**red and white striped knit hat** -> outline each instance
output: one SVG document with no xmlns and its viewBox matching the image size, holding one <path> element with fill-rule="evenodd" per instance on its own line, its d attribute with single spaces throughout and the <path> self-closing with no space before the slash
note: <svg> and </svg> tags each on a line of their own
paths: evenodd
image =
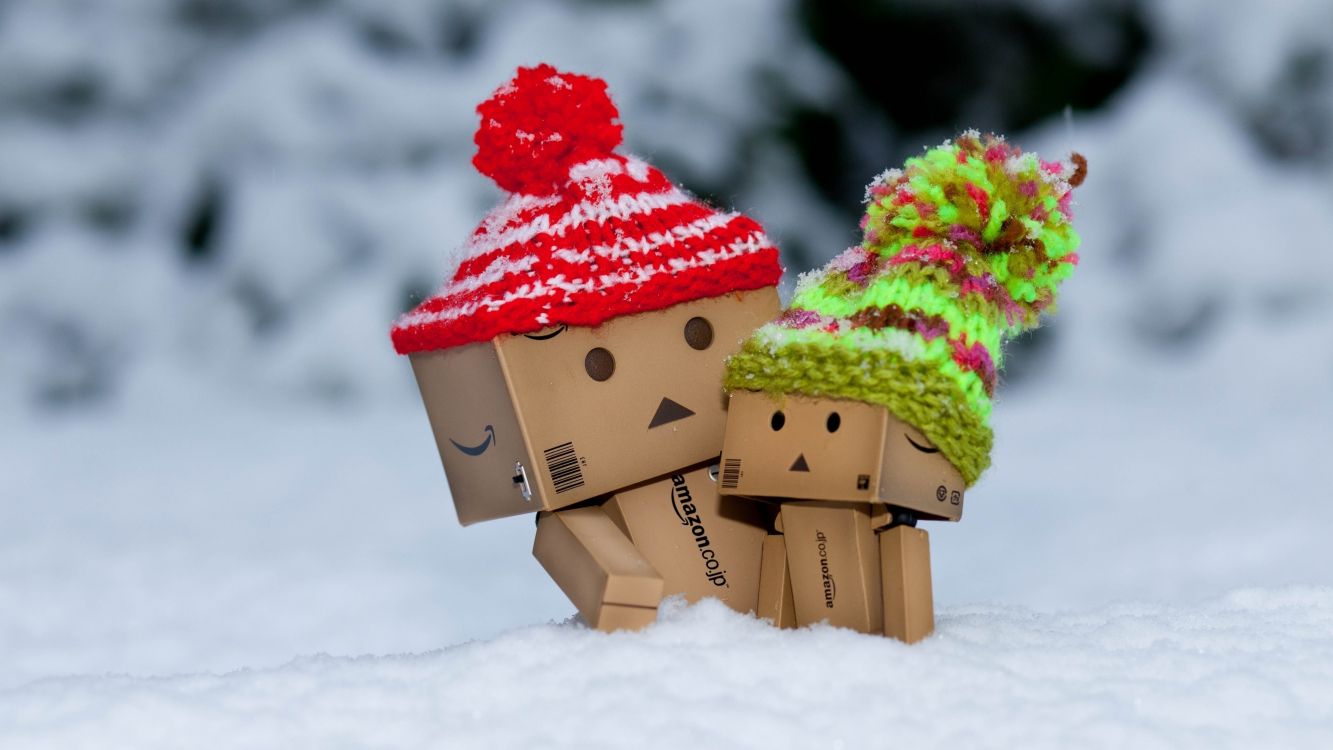
<svg viewBox="0 0 1333 750">
<path fill-rule="evenodd" d="M 666 308 L 684 302 L 775 285 L 781 274 L 777 250 L 758 223 L 738 213 L 719 213 L 674 186 L 662 173 L 641 160 L 613 153 L 621 141 L 619 114 L 600 79 L 564 73 L 544 64 L 533 68 L 519 68 L 516 77 L 476 108 L 481 117 L 474 165 L 512 195 L 478 225 L 463 249 L 464 258 L 454 275 L 437 293 L 400 318 L 392 330 L 392 341 L 399 354 L 438 350 L 491 339 L 500 334 L 524 334 L 555 325 L 595 326 L 615 317 Z"/>
</svg>

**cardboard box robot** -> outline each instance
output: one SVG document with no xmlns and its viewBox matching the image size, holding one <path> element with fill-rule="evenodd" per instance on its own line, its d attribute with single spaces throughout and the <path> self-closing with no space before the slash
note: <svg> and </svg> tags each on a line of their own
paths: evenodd
<svg viewBox="0 0 1333 750">
<path fill-rule="evenodd" d="M 869 189 L 863 244 L 845 251 L 825 268 L 802 278 L 791 306 L 778 320 L 759 329 L 728 364 L 726 382 L 731 398 L 721 466 L 721 493 L 775 499 L 781 504 L 779 526 L 788 564 L 785 571 L 766 561 L 764 568 L 783 579 L 763 583 L 766 591 L 790 587 L 797 625 L 822 621 L 914 642 L 933 632 L 934 621 L 928 535 L 916 526 L 918 520 L 960 520 L 965 492 L 988 466 L 992 437 L 988 422 L 1004 338 L 1036 326 L 1040 313 L 1052 311 L 1058 285 L 1076 265 L 1078 238 L 1070 223 L 1071 189 L 1082 183 L 1087 163 L 1075 153 L 1069 163 L 1045 162 L 995 137 L 969 132 L 881 176 Z"/>
<path fill-rule="evenodd" d="M 622 131 L 604 82 L 542 66 L 526 69 L 477 108 L 482 120 L 474 164 L 512 194 L 473 232 L 454 275 L 438 293 L 401 318 L 393 330 L 394 347 L 411 359 L 461 524 L 538 511 L 534 554 L 590 625 L 605 630 L 640 627 L 654 620 L 661 597 L 679 592 L 691 600 L 712 594 L 741 612 L 756 609 L 762 552 L 772 519 L 761 506 L 718 495 L 715 469 L 725 423 L 722 364 L 746 336 L 777 313 L 778 252 L 757 223 L 740 214 L 716 212 L 675 187 L 662 173 L 640 160 L 615 153 Z"/>
</svg>

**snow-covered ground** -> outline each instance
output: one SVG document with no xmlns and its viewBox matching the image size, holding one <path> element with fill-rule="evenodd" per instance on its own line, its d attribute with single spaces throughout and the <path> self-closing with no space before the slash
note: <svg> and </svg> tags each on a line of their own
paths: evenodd
<svg viewBox="0 0 1333 750">
<path fill-rule="evenodd" d="M 1333 716 L 1333 589 L 1293 588 L 1273 591 L 1249 590 L 1191 606 L 1121 605 L 1073 614 L 1040 615 L 1015 607 L 980 605 L 946 608 L 935 636 L 915 647 L 824 626 L 783 632 L 709 601 L 690 608 L 668 607 L 657 624 L 642 634 L 602 634 L 570 623 L 533 626 L 423 654 L 349 658 L 307 656 L 274 668 L 162 678 L 80 677 L 47 680 L 0 697 L 0 738 L 22 748 L 79 747 L 566 748 L 683 747 L 826 748 L 884 747 L 1165 748 L 1327 748 Z"/>
</svg>

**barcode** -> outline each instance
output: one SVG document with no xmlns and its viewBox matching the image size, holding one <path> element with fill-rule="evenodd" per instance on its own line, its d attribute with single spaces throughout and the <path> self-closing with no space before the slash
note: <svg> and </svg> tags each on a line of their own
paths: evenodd
<svg viewBox="0 0 1333 750">
<path fill-rule="evenodd" d="M 577 455 L 571 442 L 567 442 L 544 451 L 547 467 L 556 493 L 559 494 L 583 486 L 584 482 Z"/>
<path fill-rule="evenodd" d="M 721 485 L 723 488 L 734 489 L 738 487 L 741 474 L 741 459 L 726 459 L 724 461 Z"/>
</svg>

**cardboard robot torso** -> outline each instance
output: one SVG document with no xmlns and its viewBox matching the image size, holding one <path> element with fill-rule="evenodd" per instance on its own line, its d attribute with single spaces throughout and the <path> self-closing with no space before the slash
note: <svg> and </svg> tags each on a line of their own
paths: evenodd
<svg viewBox="0 0 1333 750">
<path fill-rule="evenodd" d="M 643 626 L 655 618 L 657 605 L 663 596 L 681 594 L 689 603 L 711 595 L 739 612 L 756 612 L 771 511 L 769 505 L 717 494 L 715 464 L 705 464 L 621 491 L 602 502 L 541 514 L 534 555 L 593 627 L 608 629 Z M 780 549 L 775 560 L 786 566 Z"/>
<path fill-rule="evenodd" d="M 964 480 L 918 430 L 894 417 L 886 408 L 861 402 L 790 395 L 775 397 L 751 391 L 735 391 L 730 397 L 729 420 L 723 447 L 721 493 L 728 494 L 827 501 L 880 503 L 914 510 L 921 518 L 956 521 L 962 517 Z"/>
<path fill-rule="evenodd" d="M 822 502 L 790 501 L 782 503 L 781 514 L 797 624 L 804 625 L 825 621 L 832 625 L 869 633 L 881 633 L 883 626 L 881 584 L 876 536 L 871 524 L 869 503 L 847 504 Z"/>
<path fill-rule="evenodd" d="M 716 463 L 700 466 L 617 493 L 602 507 L 664 579 L 664 595 L 682 594 L 690 603 L 708 595 L 719 599 L 739 612 L 756 610 L 762 553 L 771 511 L 764 505 L 733 497 L 723 497 L 717 492 Z"/>
</svg>

